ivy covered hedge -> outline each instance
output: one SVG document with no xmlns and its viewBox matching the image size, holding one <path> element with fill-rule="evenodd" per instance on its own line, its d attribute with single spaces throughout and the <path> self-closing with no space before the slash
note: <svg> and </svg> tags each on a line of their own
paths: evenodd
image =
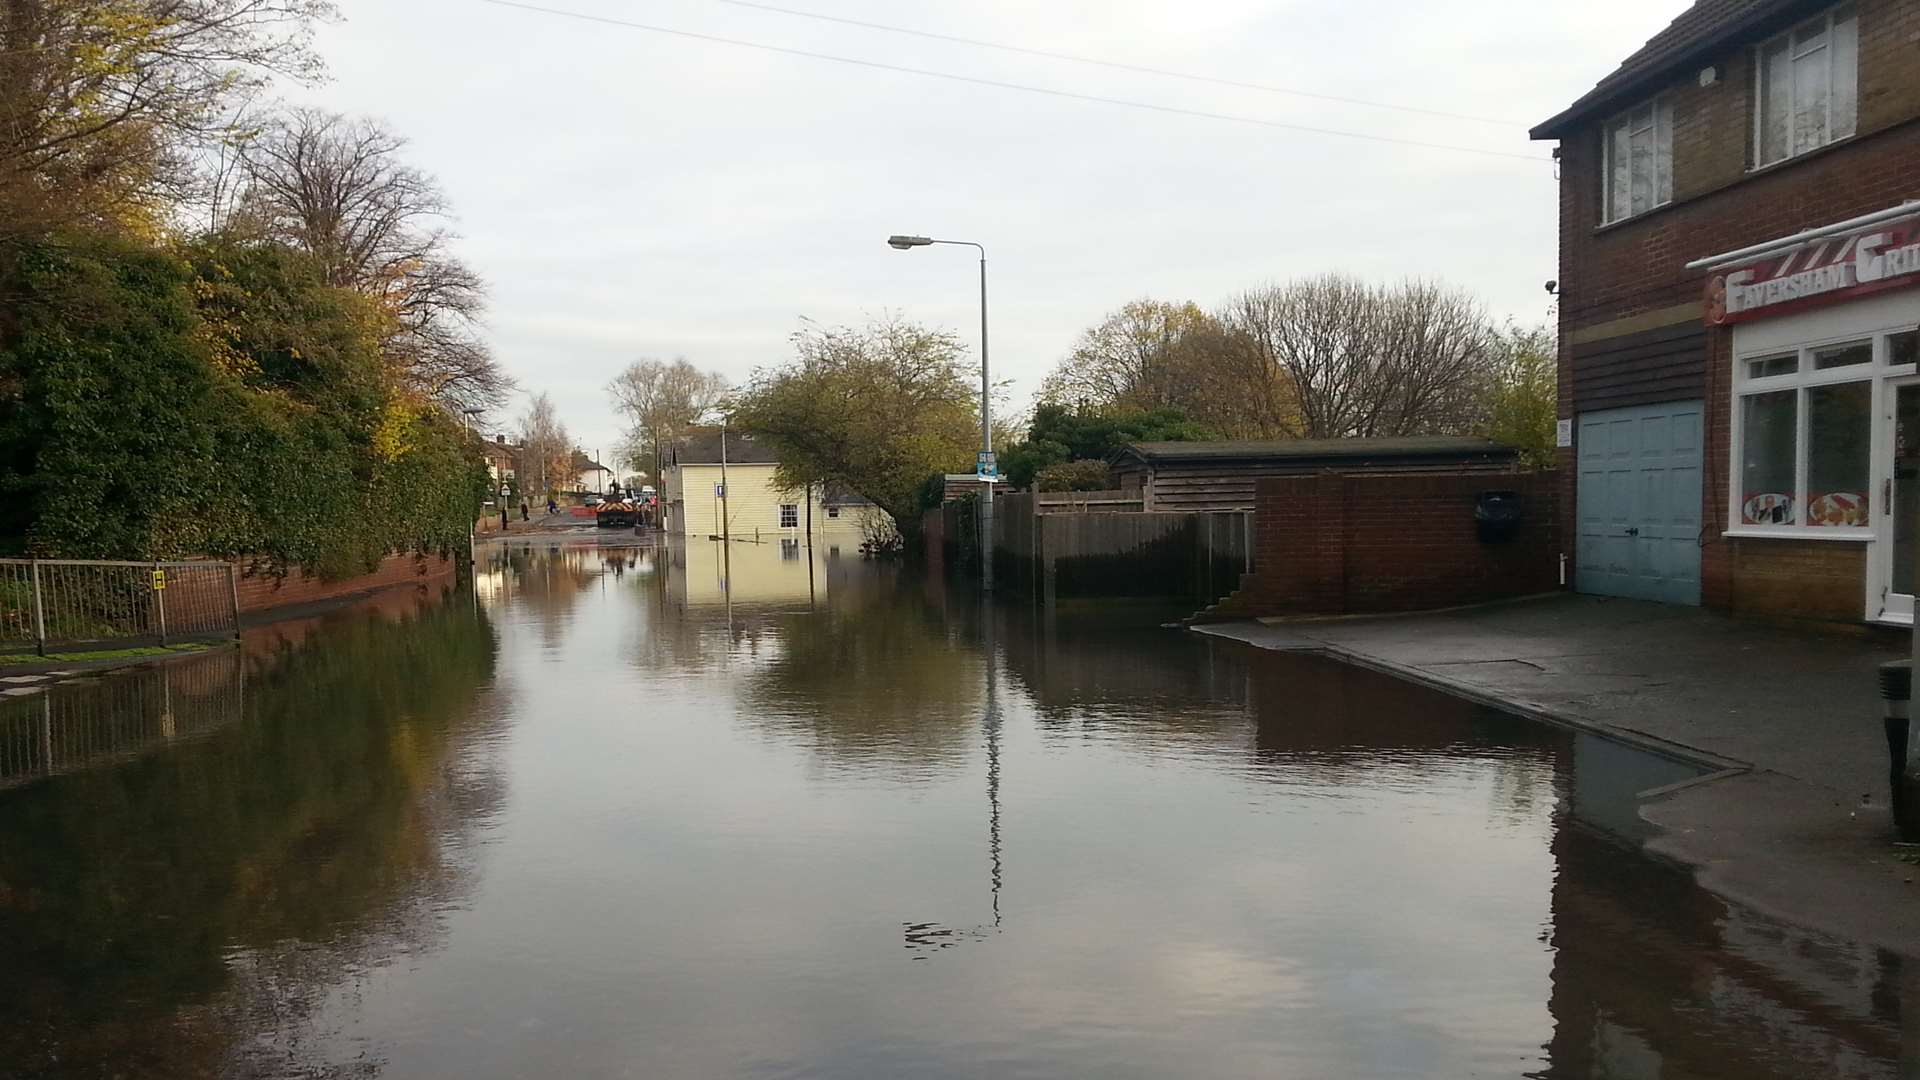
<svg viewBox="0 0 1920 1080">
<path fill-rule="evenodd" d="M 332 578 L 362 573 L 392 551 L 448 551 L 465 542 L 485 487 L 485 468 L 457 422 L 441 409 L 393 389 L 379 348 L 388 315 L 372 300 L 331 285 L 308 257 L 278 245 L 206 243 L 183 249 L 88 237 L 25 243 L 0 250 L 0 450 L 0 552 L 76 558 L 260 557 L 277 570 L 297 562 Z"/>
</svg>

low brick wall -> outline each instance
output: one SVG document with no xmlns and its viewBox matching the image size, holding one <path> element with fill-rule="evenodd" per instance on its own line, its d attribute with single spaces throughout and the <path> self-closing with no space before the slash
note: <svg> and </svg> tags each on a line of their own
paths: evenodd
<svg viewBox="0 0 1920 1080">
<path fill-rule="evenodd" d="M 456 568 L 455 560 L 444 556 L 422 556 L 411 554 L 393 554 L 386 557 L 374 572 L 356 577 L 331 581 L 308 575 L 299 567 L 291 568 L 284 577 L 243 573 L 238 583 L 239 605 L 243 614 L 337 598 L 371 590 L 413 583 L 429 582 L 451 575 Z"/>
<path fill-rule="evenodd" d="M 1239 590 L 1206 613 L 1210 619 L 1281 615 L 1333 615 L 1425 610 L 1544 592 L 1558 586 L 1557 475 L 1549 472 L 1505 475 L 1320 475 L 1263 479 L 1257 483 L 1255 571 L 1242 579 Z M 1481 541 L 1473 517 L 1478 494 L 1493 490 L 1519 491 L 1527 501 L 1524 521 L 1509 539 Z"/>
</svg>

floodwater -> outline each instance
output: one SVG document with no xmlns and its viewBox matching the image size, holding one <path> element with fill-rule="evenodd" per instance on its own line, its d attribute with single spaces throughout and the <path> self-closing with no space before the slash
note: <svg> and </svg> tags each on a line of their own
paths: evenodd
<svg viewBox="0 0 1920 1080">
<path fill-rule="evenodd" d="M 1358 669 L 1157 629 L 1115 610 L 1042 617 L 832 552 L 750 544 L 723 561 L 709 542 L 681 551 L 544 543 L 487 550 L 473 590 L 400 592 L 348 611 L 252 633 L 243 649 L 0 700 L 0 1075 L 11 1077 L 1608 1077 L 1897 1077 L 1913 1043 L 1912 963 L 1785 926 L 1718 900 L 1639 850 L 1635 794 L 1696 775 L 1690 766 L 1499 714 Z"/>
</svg>

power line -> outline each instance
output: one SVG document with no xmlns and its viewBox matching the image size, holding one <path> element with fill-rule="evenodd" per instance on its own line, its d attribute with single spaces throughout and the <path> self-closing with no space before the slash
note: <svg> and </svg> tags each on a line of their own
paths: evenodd
<svg viewBox="0 0 1920 1080">
<path fill-rule="evenodd" d="M 1355 98 L 1110 60 L 1069 53 L 908 28 L 743 0 L 714 0 L 733 6 L 920 38 L 1131 72 L 1283 95 L 1515 128 L 1523 126 L 1513 121 L 1413 106 Z"/>
<path fill-rule="evenodd" d="M 554 8 L 513 0 L 478 0 L 486 4 L 576 20 L 861 67 L 977 85 L 1189 117 L 1209 119 L 1333 137 L 1456 152 L 1550 164 L 1548 157 L 1319 127 L 1068 91 L 854 58 L 664 27 L 616 18 Z"/>
</svg>

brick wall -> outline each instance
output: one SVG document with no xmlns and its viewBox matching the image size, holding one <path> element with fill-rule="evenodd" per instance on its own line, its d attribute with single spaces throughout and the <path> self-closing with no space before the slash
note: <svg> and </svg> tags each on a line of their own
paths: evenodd
<svg viewBox="0 0 1920 1080">
<path fill-rule="evenodd" d="M 334 581 L 326 581 L 295 566 L 285 577 L 278 578 L 262 573 L 244 573 L 238 583 L 240 607 L 244 614 L 331 599 L 380 588 L 432 581 L 451 575 L 456 567 L 454 561 L 444 556 L 418 556 L 411 554 L 394 554 L 386 557 L 377 570 L 367 575 Z"/>
<path fill-rule="evenodd" d="M 1666 90 L 1674 106 L 1674 202 L 1612 226 L 1601 227 L 1601 126 L 1598 121 L 1568 135 L 1560 147 L 1560 286 L 1562 340 L 1584 328 L 1701 299 L 1702 275 L 1682 269 L 1690 261 L 1895 205 L 1920 194 L 1920 112 L 1920 0 L 1864 0 L 1860 4 L 1859 110 L 1856 136 L 1763 170 L 1749 171 L 1753 125 L 1751 48 L 1743 44 L 1676 73 Z M 1698 71 L 1710 63 L 1720 72 L 1713 87 L 1698 87 Z"/>
<path fill-rule="evenodd" d="M 1866 549 L 1864 544 L 1811 540 L 1743 539 L 1720 545 L 1730 572 L 1726 576 L 1724 606 L 1735 614 L 1854 623 L 1861 621 L 1864 586 Z"/>
<path fill-rule="evenodd" d="M 1326 474 L 1260 480 L 1256 495 L 1256 571 L 1243 579 L 1239 590 L 1211 612 L 1216 617 L 1355 614 L 1431 609 L 1549 591 L 1558 585 L 1557 475 L 1553 474 L 1350 476 Z M 1480 540 L 1474 520 L 1476 496 L 1488 490 L 1517 490 L 1527 498 L 1526 520 L 1512 538 L 1494 543 Z"/>
</svg>

